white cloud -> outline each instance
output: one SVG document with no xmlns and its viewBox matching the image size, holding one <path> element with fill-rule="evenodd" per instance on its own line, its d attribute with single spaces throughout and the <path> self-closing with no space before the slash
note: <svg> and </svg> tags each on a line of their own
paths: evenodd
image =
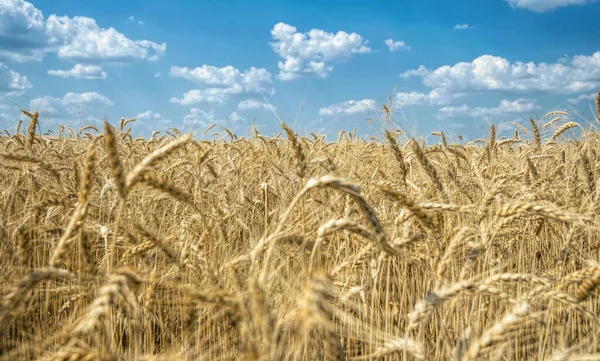
<svg viewBox="0 0 600 361">
<path fill-rule="evenodd" d="M 2 47 L 0 51 L 0 58 L 4 58 L 14 61 L 21 61 L 42 60 L 46 53 L 55 51 L 60 58 L 78 61 L 102 61 L 124 63 L 151 59 L 163 55 L 166 49 L 166 43 L 159 44 L 148 40 L 133 40 L 120 33 L 112 27 L 107 29 L 98 26 L 94 19 L 80 16 L 73 17 L 52 15 L 45 19 L 41 11 L 28 2 L 21 0 L 1 0 L 0 5 L 0 43 Z"/>
<path fill-rule="evenodd" d="M 17 118 L 15 116 L 5 113 L 0 113 L 0 121 L 7 123 L 15 122 Z"/>
<path fill-rule="evenodd" d="M 386 39 L 385 42 L 386 46 L 388 47 L 390 52 L 393 52 L 400 49 L 410 50 L 410 47 L 406 45 L 404 41 L 395 41 L 392 39 Z"/>
<path fill-rule="evenodd" d="M 421 65 L 416 69 L 412 69 L 404 72 L 400 74 L 400 77 L 406 79 L 412 76 L 422 77 L 422 76 L 426 75 L 429 71 L 425 66 Z"/>
<path fill-rule="evenodd" d="M 69 92 L 62 98 L 62 102 L 66 104 L 97 104 L 112 105 L 114 104 L 111 100 L 104 96 L 96 92 L 92 92 L 76 93 Z"/>
<path fill-rule="evenodd" d="M 4 58 L 13 61 L 18 61 L 41 60 L 45 54 L 45 49 L 47 45 L 47 40 L 44 17 L 41 11 L 36 8 L 30 3 L 19 0 L 2 0 L 0 3 L 0 44 L 2 44 L 0 51 L 0 58 Z"/>
<path fill-rule="evenodd" d="M 245 100 L 240 102 L 238 105 L 238 109 L 240 110 L 259 109 L 272 112 L 275 111 L 275 107 L 270 104 L 261 102 L 255 100 L 249 99 L 250 100 Z"/>
<path fill-rule="evenodd" d="M 597 96 L 597 94 L 595 91 L 594 93 L 586 94 L 582 94 L 575 98 L 571 98 L 567 101 L 571 104 L 576 104 L 584 100 L 595 100 Z"/>
<path fill-rule="evenodd" d="M 356 33 L 347 33 L 341 30 L 334 34 L 318 29 L 313 29 L 306 33 L 298 33 L 296 27 L 280 22 L 273 27 L 271 34 L 275 41 L 270 44 L 276 54 L 285 60 L 279 61 L 278 65 L 280 72 L 278 76 L 279 80 L 292 80 L 300 77 L 303 73 L 314 74 L 324 78 L 333 70 L 333 66 L 327 65 L 327 63 L 346 60 L 354 54 L 370 53 L 371 49 L 367 46 L 368 42 L 363 37 Z"/>
<path fill-rule="evenodd" d="M 441 108 L 438 112 L 436 116 L 439 119 L 449 119 L 459 117 L 463 117 L 482 118 L 486 116 L 500 117 L 501 116 L 516 115 L 526 113 L 530 113 L 542 107 L 529 100 L 525 99 L 518 99 L 514 101 L 502 100 L 498 107 L 490 108 L 480 107 L 472 108 L 466 105 L 458 106 L 450 106 Z"/>
<path fill-rule="evenodd" d="M 154 74 L 154 78 L 158 78 L 162 75 L 160 74 L 162 73 L 158 72 Z"/>
<path fill-rule="evenodd" d="M 195 126 L 197 125 L 205 127 L 214 122 L 215 119 L 214 110 L 212 110 L 209 112 L 196 108 L 191 108 L 188 112 L 184 118 L 184 125 Z"/>
<path fill-rule="evenodd" d="M 452 28 L 455 30 L 466 30 L 471 29 L 474 27 L 470 24 L 457 24 Z"/>
<path fill-rule="evenodd" d="M 182 105 L 196 104 L 200 103 L 219 104 L 225 104 L 232 94 L 241 94 L 241 88 L 209 88 L 207 89 L 194 89 L 184 93 L 183 98 L 180 99 L 175 97 L 170 98 L 170 102 Z"/>
<path fill-rule="evenodd" d="M 597 89 L 600 85 L 600 51 L 590 56 L 580 55 L 575 56 L 571 59 L 562 59 L 560 63 L 528 63 L 518 62 L 512 63 L 505 58 L 489 55 L 483 55 L 470 62 L 461 62 L 451 66 L 446 65 L 433 70 L 422 67 L 402 73 L 401 77 L 406 78 L 413 76 L 421 77 L 423 84 L 431 88 L 444 90 L 449 92 L 466 91 L 496 90 L 522 92 L 541 91 L 559 93 L 575 93 Z"/>
<path fill-rule="evenodd" d="M 358 101 L 352 100 L 341 103 L 333 104 L 325 108 L 321 108 L 318 113 L 323 116 L 332 116 L 338 114 L 346 114 L 350 115 L 359 113 L 363 113 L 374 109 L 376 105 L 376 101 L 372 99 L 365 99 Z"/>
<path fill-rule="evenodd" d="M 246 93 L 250 93 L 273 92 L 267 87 L 271 82 L 271 75 L 266 69 L 251 68 L 243 72 L 231 66 L 220 68 L 212 66 L 205 65 L 192 69 L 185 67 L 172 66 L 170 72 L 170 76 L 183 78 L 200 85 L 211 86 L 203 89 L 193 89 L 185 93 L 183 98 L 179 99 L 174 97 L 170 99 L 170 102 L 186 105 L 200 103 L 225 104 L 231 96 Z"/>
<path fill-rule="evenodd" d="M 148 120 L 153 122 L 154 123 L 164 124 L 171 123 L 171 119 L 165 119 L 165 117 L 159 113 L 153 112 L 150 110 L 147 111 L 142 113 L 139 113 L 135 118 L 138 120 Z"/>
<path fill-rule="evenodd" d="M 31 88 L 32 86 L 25 75 L 22 75 L 17 72 L 11 70 L 4 64 L 0 62 L 0 92 L 11 91 L 22 91 Z"/>
<path fill-rule="evenodd" d="M 110 99 L 98 93 L 94 92 L 74 93 L 68 92 L 61 98 L 46 96 L 37 98 L 30 100 L 29 109 L 38 110 L 41 112 L 51 114 L 62 114 L 67 113 L 72 115 L 81 113 L 89 108 L 95 108 L 101 106 L 110 106 L 115 104 Z"/>
<path fill-rule="evenodd" d="M 457 94 L 451 95 L 446 92 L 442 90 L 437 90 L 433 89 L 429 93 L 407 92 L 395 93 L 395 105 L 399 106 L 410 105 L 440 105 L 449 104 L 453 97 L 457 97 Z"/>
<path fill-rule="evenodd" d="M 139 23 L 137 24 L 142 25 L 144 24 L 143 21 L 139 20 L 138 20 L 132 15 L 131 14 L 128 18 L 129 21 Z"/>
<path fill-rule="evenodd" d="M 172 66 L 170 70 L 170 76 L 184 78 L 198 84 L 214 86 L 242 87 L 247 91 L 265 91 L 265 85 L 271 83 L 271 74 L 266 70 L 262 68 L 259 69 L 252 67 L 242 73 L 236 68 L 232 66 L 227 66 L 220 68 L 214 66 L 202 65 L 201 67 L 193 68 Z"/>
<path fill-rule="evenodd" d="M 41 112 L 52 113 L 58 113 L 58 110 L 54 107 L 57 105 L 61 105 L 61 101 L 60 99 L 48 96 L 37 98 L 31 100 L 29 105 L 29 109 L 35 110 L 39 110 Z"/>
<path fill-rule="evenodd" d="M 213 109 L 207 111 L 197 108 L 190 108 L 188 112 L 184 118 L 184 124 L 188 126 L 197 126 L 206 127 L 212 123 L 238 123 L 242 122 L 247 119 L 243 118 L 245 117 L 240 116 L 238 112 L 234 112 L 229 115 L 226 119 L 222 120 L 217 120 Z M 226 126 L 228 127 L 232 126 L 230 124 Z"/>
<path fill-rule="evenodd" d="M 239 114 L 237 111 L 232 113 L 229 116 L 229 120 L 235 123 L 236 122 L 240 122 L 245 120 L 245 118 L 239 115 Z"/>
<path fill-rule="evenodd" d="M 48 70 L 49 75 L 57 76 L 66 78 L 70 77 L 86 79 L 105 79 L 107 76 L 106 72 L 104 72 L 100 66 L 92 65 L 88 65 L 76 64 L 72 69 L 68 70 Z"/>
<path fill-rule="evenodd" d="M 25 94 L 26 91 L 24 90 L 17 90 L 15 91 L 11 91 L 6 93 L 6 96 L 9 97 L 19 97 Z"/>
<path fill-rule="evenodd" d="M 166 49 L 166 43 L 159 44 L 148 40 L 132 40 L 112 28 L 106 29 L 99 27 L 94 19 L 85 17 L 76 16 L 72 19 L 66 16 L 59 17 L 52 14 L 46 21 L 47 32 L 50 37 L 49 42 L 51 46 L 56 45 L 58 49 L 57 53 L 60 58 L 82 61 L 103 60 L 114 62 L 133 62 L 147 59 L 155 55 L 163 55 Z"/>
<path fill-rule="evenodd" d="M 504 0 L 514 9 L 521 8 L 541 13 L 551 11 L 557 8 L 562 7 L 573 5 L 581 5 L 588 4 L 599 0 Z"/>
</svg>

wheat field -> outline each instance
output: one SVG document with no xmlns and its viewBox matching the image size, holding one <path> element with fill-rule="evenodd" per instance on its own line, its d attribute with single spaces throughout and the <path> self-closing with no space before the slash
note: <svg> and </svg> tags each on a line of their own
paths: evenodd
<svg viewBox="0 0 600 361">
<path fill-rule="evenodd" d="M 122 119 L 120 124 L 73 129 L 60 126 L 58 134 L 40 132 L 37 112 L 23 111 L 25 121 L 0 136 L 0 293 L 0 360 L 535 360 L 600 360 L 600 306 L 597 286 L 600 281 L 600 183 L 600 120 L 591 119 L 589 125 L 573 122 L 567 112 L 554 111 L 516 127 L 511 138 L 498 137 L 492 124 L 486 138 L 467 143 L 460 138 L 448 140 L 442 131 L 416 138 L 394 127 L 394 110 L 384 105 L 379 118 L 381 137 L 362 139 L 353 132 L 341 132 L 333 142 L 318 134 L 301 136 L 282 121 L 282 133 L 268 138 L 255 129 L 252 135 L 240 136 L 214 125 L 204 133 L 219 131 L 220 137 L 199 141 L 174 129 L 153 133 L 151 138 L 132 138 L 135 119 Z"/>
</svg>

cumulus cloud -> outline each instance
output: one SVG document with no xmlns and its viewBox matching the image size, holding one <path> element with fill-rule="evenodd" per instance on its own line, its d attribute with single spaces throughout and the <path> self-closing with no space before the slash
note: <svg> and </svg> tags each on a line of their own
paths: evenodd
<svg viewBox="0 0 600 361">
<path fill-rule="evenodd" d="M 334 68 L 328 63 L 346 60 L 355 54 L 369 53 L 371 49 L 367 46 L 369 42 L 357 33 L 347 33 L 341 30 L 334 34 L 318 29 L 313 29 L 306 33 L 299 33 L 296 27 L 280 22 L 273 27 L 271 34 L 275 41 L 270 44 L 275 53 L 285 60 L 278 62 L 279 72 L 278 79 L 283 80 L 293 80 L 304 74 L 314 74 L 325 79 Z"/>
<path fill-rule="evenodd" d="M 193 89 L 183 94 L 183 98 L 178 98 L 174 97 L 170 98 L 170 102 L 182 105 L 186 105 L 202 103 L 215 104 L 225 104 L 232 94 L 241 94 L 241 88 L 209 88 L 207 89 Z"/>
<path fill-rule="evenodd" d="M 246 119 L 239 114 L 239 113 L 235 111 L 230 114 L 223 120 L 219 119 L 215 116 L 214 109 L 208 111 L 197 108 L 190 108 L 188 112 L 184 118 L 184 124 L 187 126 L 197 126 L 206 127 L 213 123 L 238 123 L 245 121 Z M 232 125 L 229 124 L 228 127 Z"/>
<path fill-rule="evenodd" d="M 0 43 L 2 47 L 0 51 L 0 57 L 18 62 L 37 60 L 42 60 L 46 53 L 55 52 L 61 58 L 82 62 L 102 61 L 120 63 L 127 63 L 154 59 L 164 54 L 166 50 L 166 43 L 158 43 L 147 40 L 133 40 L 111 27 L 107 29 L 99 26 L 94 19 L 81 16 L 74 17 L 51 15 L 46 19 L 40 10 L 27 1 L 21 0 L 1 0 L 0 5 Z"/>
<path fill-rule="evenodd" d="M 205 127 L 214 122 L 215 119 L 214 110 L 212 110 L 209 112 L 196 108 L 191 108 L 188 112 L 184 118 L 184 124 L 190 126 L 201 126 Z"/>
<path fill-rule="evenodd" d="M 244 117 L 240 116 L 238 112 L 236 111 L 232 113 L 228 116 L 229 120 L 235 123 L 238 122 L 244 121 L 245 119 Z"/>
<path fill-rule="evenodd" d="M 72 69 L 66 70 L 48 70 L 49 75 L 57 76 L 67 78 L 71 77 L 75 78 L 90 79 L 105 79 L 107 76 L 106 72 L 104 72 L 100 66 L 92 65 L 88 65 L 76 64 Z"/>
<path fill-rule="evenodd" d="M 402 49 L 406 50 L 410 50 L 410 47 L 406 45 L 404 41 L 395 41 L 392 39 L 386 39 L 385 42 L 386 46 L 388 47 L 390 52 L 393 52 Z"/>
<path fill-rule="evenodd" d="M 255 100 L 250 99 L 239 102 L 238 107 L 239 110 L 243 110 L 258 109 L 272 112 L 276 110 L 275 109 L 273 105 L 266 103 L 257 101 Z"/>
<path fill-rule="evenodd" d="M 69 92 L 62 98 L 62 102 L 66 104 L 95 104 L 112 105 L 114 104 L 111 100 L 104 96 L 96 92 L 92 92 L 76 93 Z"/>
<path fill-rule="evenodd" d="M 16 117 L 13 115 L 12 115 L 5 113 L 0 113 L 0 122 L 8 123 L 15 122 L 18 117 Z"/>
<path fill-rule="evenodd" d="M 404 72 L 400 74 L 400 77 L 406 79 L 413 76 L 420 77 L 422 77 L 426 75 L 429 71 L 425 66 L 421 65 L 416 69 L 412 69 Z"/>
<path fill-rule="evenodd" d="M 466 30 L 471 29 L 474 27 L 470 24 L 457 24 L 452 28 L 455 30 Z"/>
<path fill-rule="evenodd" d="M 4 64 L 0 62 L 0 92 L 17 92 L 25 90 L 31 88 L 32 86 L 25 75 L 22 75 L 10 69 Z M 11 95 L 16 95 L 16 93 L 12 93 Z"/>
<path fill-rule="evenodd" d="M 2 44 L 0 51 L 0 58 L 7 59 L 13 61 L 20 61 L 41 60 L 45 54 L 45 49 L 48 45 L 44 17 L 41 11 L 36 8 L 30 3 L 19 0 L 4 0 L 0 2 L 0 44 Z"/>
<path fill-rule="evenodd" d="M 323 116 L 331 116 L 339 114 L 345 114 L 349 115 L 368 112 L 376 107 L 376 101 L 372 99 L 364 99 L 359 101 L 351 100 L 345 102 L 334 104 L 319 110 L 319 114 Z"/>
<path fill-rule="evenodd" d="M 24 90 L 17 90 L 15 91 L 11 91 L 6 93 L 6 96 L 9 97 L 19 97 L 25 94 L 27 92 Z"/>
<path fill-rule="evenodd" d="M 159 44 L 148 40 L 131 40 L 111 27 L 107 29 L 99 27 L 94 19 L 78 16 L 72 17 L 51 15 L 46 22 L 46 29 L 49 36 L 49 45 L 57 47 L 57 55 L 62 58 L 80 61 L 102 60 L 127 63 L 148 59 L 155 55 L 163 55 L 166 50 L 166 43 Z"/>
<path fill-rule="evenodd" d="M 162 75 L 160 74 L 162 73 L 158 72 L 153 75 L 155 79 L 156 78 L 158 78 Z"/>
<path fill-rule="evenodd" d="M 271 83 L 271 74 L 266 70 L 262 68 L 259 69 L 252 67 L 248 70 L 241 72 L 236 68 L 232 66 L 226 66 L 221 68 L 213 66 L 203 65 L 201 67 L 193 68 L 172 66 L 170 70 L 170 76 L 183 78 L 199 84 L 214 86 L 225 86 L 229 87 L 240 86 L 250 91 L 258 91 L 265 90 L 264 85 Z"/>
<path fill-rule="evenodd" d="M 171 123 L 171 119 L 166 119 L 164 116 L 159 113 L 153 112 L 150 110 L 143 112 L 138 114 L 135 118 L 138 120 L 145 121 L 150 121 L 155 124 L 157 123 L 160 124 L 166 124 Z"/>
<path fill-rule="evenodd" d="M 61 105 L 61 98 L 56 98 L 49 96 L 44 96 L 30 100 L 29 109 L 39 110 L 41 112 L 52 113 L 50 114 L 59 113 L 55 106 L 57 105 Z"/>
<path fill-rule="evenodd" d="M 412 105 L 443 105 L 451 103 L 452 98 L 458 96 L 456 95 L 452 96 L 446 92 L 442 90 L 432 90 L 428 93 L 408 92 L 404 92 L 396 93 L 394 99 L 395 105 L 399 106 Z"/>
<path fill-rule="evenodd" d="M 421 77 L 423 84 L 431 88 L 444 90 L 448 92 L 467 91 L 505 91 L 524 92 L 539 91 L 559 93 L 578 93 L 598 88 L 600 84 L 600 51 L 589 56 L 583 55 L 576 55 L 571 59 L 563 59 L 557 63 L 526 63 L 518 61 L 513 63 L 504 58 L 490 55 L 483 55 L 470 62 L 461 62 L 451 66 L 446 65 L 433 70 L 428 69 L 421 65 L 419 68 L 402 73 L 400 77 L 407 78 L 413 76 Z"/>
<path fill-rule="evenodd" d="M 542 107 L 529 100 L 525 99 L 518 99 L 513 101 L 505 100 L 501 101 L 498 107 L 491 108 L 479 107 L 472 108 L 465 104 L 458 106 L 450 106 L 441 108 L 438 112 L 436 116 L 439 119 L 450 119 L 460 117 L 482 118 L 486 116 L 498 117 L 512 115 L 516 115 L 524 113 L 529 113 Z"/>
<path fill-rule="evenodd" d="M 179 67 L 175 66 L 171 67 L 169 76 L 183 78 L 191 81 L 196 84 L 206 86 L 202 89 L 193 89 L 185 93 L 182 98 L 171 97 L 170 102 L 185 105 L 200 103 L 225 104 L 231 96 L 240 94 L 251 93 L 273 92 L 267 85 L 271 84 L 271 75 L 266 69 L 251 68 L 243 72 L 231 66 L 226 66 L 221 68 L 213 66 L 204 65 L 193 69 L 185 67 Z"/>
<path fill-rule="evenodd" d="M 587 100 L 595 100 L 597 96 L 597 93 L 593 92 L 595 93 L 583 94 L 582 94 L 575 98 L 571 98 L 567 101 L 571 104 L 576 104 L 582 101 Z"/>
<path fill-rule="evenodd" d="M 599 0 L 506 0 L 510 6 L 514 9 L 521 8 L 529 10 L 540 13 L 545 12 L 551 11 L 557 8 L 562 7 L 573 5 L 581 5 L 588 4 L 593 2 L 597 2 Z"/>
<path fill-rule="evenodd" d="M 38 110 L 43 113 L 56 115 L 65 114 L 73 115 L 82 113 L 86 110 L 96 108 L 100 106 L 111 106 L 115 104 L 112 101 L 106 97 L 96 92 L 89 92 L 79 93 L 67 92 L 62 98 L 47 96 L 37 98 L 30 100 L 29 109 Z"/>
</svg>

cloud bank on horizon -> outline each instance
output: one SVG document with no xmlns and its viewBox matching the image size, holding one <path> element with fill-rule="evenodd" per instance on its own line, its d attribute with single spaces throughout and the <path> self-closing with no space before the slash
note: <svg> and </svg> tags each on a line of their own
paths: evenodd
<svg viewBox="0 0 600 361">
<path fill-rule="evenodd" d="M 599 0 L 505 0 L 514 8 L 520 8 L 537 12 L 546 12 L 554 10 L 560 7 L 564 7 L 574 5 L 583 5 L 594 2 L 596 2 Z"/>
<path fill-rule="evenodd" d="M 600 34 L 600 29 L 592 23 L 600 14 L 600 0 L 493 0 L 473 7 L 465 1 L 453 1 L 456 11 L 448 10 L 448 24 L 434 24 L 425 1 L 413 0 L 404 5 L 405 24 L 371 16 L 377 9 L 347 10 L 352 21 L 335 20 L 318 22 L 312 19 L 308 9 L 282 7 L 271 14 L 236 18 L 217 29 L 207 21 L 193 21 L 203 9 L 191 3 L 185 11 L 167 8 L 158 16 L 149 11 L 136 13 L 112 3 L 103 13 L 101 2 L 80 3 L 77 9 L 87 16 L 72 13 L 73 4 L 44 3 L 44 12 L 34 3 L 21 0 L 0 0 L 0 123 L 9 128 L 19 115 L 17 105 L 39 110 L 49 125 L 76 120 L 97 123 L 102 118 L 137 117 L 141 132 L 168 125 L 191 129 L 217 122 L 242 132 L 260 119 L 259 127 L 277 130 L 276 114 L 294 114 L 301 107 L 300 127 L 322 123 L 333 134 L 352 122 L 357 125 L 385 102 L 384 94 L 397 87 L 390 99 L 398 111 L 426 120 L 418 124 L 425 130 L 448 127 L 473 132 L 490 119 L 494 122 L 520 121 L 549 108 L 570 107 L 576 113 L 585 113 L 600 87 L 600 48 L 578 36 L 577 23 L 594 39 Z M 534 29 L 554 15 L 575 26 L 569 34 L 556 28 L 556 40 L 524 29 L 517 38 L 506 22 L 526 18 Z M 215 6 L 213 17 L 215 22 L 231 15 Z M 500 13 L 505 21 L 483 20 L 486 12 Z M 537 43 L 540 51 L 523 51 L 528 45 Z M 149 0 L 144 6 L 158 8 L 160 3 Z M 369 26 L 376 18 L 381 28 Z M 171 17 L 178 17 L 178 25 L 173 24 Z M 486 43 L 480 41 L 485 32 Z"/>
</svg>

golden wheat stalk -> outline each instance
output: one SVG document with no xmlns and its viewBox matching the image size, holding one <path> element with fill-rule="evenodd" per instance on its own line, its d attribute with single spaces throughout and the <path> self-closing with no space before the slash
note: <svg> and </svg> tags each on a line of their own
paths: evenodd
<svg viewBox="0 0 600 361">
<path fill-rule="evenodd" d="M 500 342 L 507 338 L 510 333 L 514 332 L 514 326 L 521 322 L 528 317 L 531 320 L 539 319 L 540 314 L 535 315 L 531 313 L 529 303 L 523 302 L 514 306 L 512 310 L 508 313 L 497 323 L 488 329 L 481 335 L 479 339 L 472 343 L 468 351 L 462 358 L 463 361 L 475 360 L 481 356 L 483 350 L 487 348 L 494 343 Z"/>
<path fill-rule="evenodd" d="M 530 122 L 532 129 L 534 137 L 534 141 L 536 146 L 536 149 L 539 150 L 541 149 L 541 136 L 540 131 L 536 122 L 533 118 L 530 118 Z"/>
<path fill-rule="evenodd" d="M 28 145 L 30 149 L 33 145 L 35 140 L 35 135 L 36 127 L 38 126 L 39 122 L 38 117 L 39 119 L 39 115 L 38 111 L 33 112 L 35 113 L 30 113 L 22 109 L 21 108 L 22 113 L 28 116 L 31 120 L 28 129 Z"/>
<path fill-rule="evenodd" d="M 117 300 L 121 299 L 129 306 L 130 310 L 134 315 L 138 310 L 137 301 L 133 292 L 144 280 L 136 273 L 130 270 L 122 269 L 111 275 L 107 283 L 98 290 L 98 295 L 88 307 L 86 314 L 75 326 L 70 333 L 72 337 L 80 338 L 102 327 L 102 323 L 107 317 L 111 308 L 115 305 Z"/>
<path fill-rule="evenodd" d="M 133 168 L 133 170 L 128 173 L 125 182 L 125 186 L 130 190 L 142 174 L 155 165 L 172 154 L 178 149 L 188 143 L 192 139 L 191 135 L 186 135 L 163 146 L 155 150 L 147 156 Z"/>
<path fill-rule="evenodd" d="M 305 177 L 307 165 L 307 160 L 305 152 L 302 146 L 298 140 L 297 136 L 293 130 L 286 124 L 282 122 L 281 126 L 285 131 L 290 142 L 294 152 L 295 166 L 297 175 L 301 178 Z"/>
<path fill-rule="evenodd" d="M 340 230 L 347 230 L 350 232 L 355 233 L 360 235 L 368 240 L 376 240 L 376 237 L 366 227 L 362 226 L 355 222 L 345 219 L 332 219 L 320 226 L 317 232 L 317 237 L 314 243 L 309 262 L 309 275 L 314 265 L 315 260 L 326 235 L 333 233 Z"/>
<path fill-rule="evenodd" d="M 555 140 L 568 130 L 574 128 L 581 125 L 578 124 L 580 123 L 574 122 L 568 122 L 564 124 L 553 133 L 552 138 L 553 139 Z"/>
<path fill-rule="evenodd" d="M 125 178 L 125 173 L 122 167 L 117 144 L 117 137 L 114 128 L 106 121 L 104 121 L 104 137 L 106 150 L 109 158 L 110 164 L 117 189 L 122 199 L 127 199 L 128 191 Z"/>
<path fill-rule="evenodd" d="M 425 347 L 417 341 L 409 338 L 399 338 L 390 341 L 380 346 L 370 355 L 361 356 L 354 358 L 357 360 L 374 360 L 381 359 L 394 354 L 399 354 L 406 351 L 413 357 L 419 360 L 425 360 Z"/>
<path fill-rule="evenodd" d="M 313 274 L 310 280 L 305 287 L 303 296 L 299 299 L 298 306 L 299 312 L 297 313 L 298 317 L 299 328 L 303 330 L 306 335 L 311 331 L 313 327 L 316 327 L 322 332 L 323 336 L 325 359 L 329 361 L 335 361 L 345 359 L 343 350 L 338 338 L 333 321 L 334 312 L 329 300 L 332 298 L 333 288 L 331 277 L 322 272 Z"/>
<path fill-rule="evenodd" d="M 67 227 L 59 240 L 55 249 L 50 259 L 50 267 L 56 267 L 64 254 L 67 246 L 71 243 L 73 234 L 83 227 L 88 208 L 88 198 L 92 183 L 92 175 L 94 164 L 95 151 L 94 150 L 95 142 L 92 142 L 92 144 L 89 148 L 86 155 L 83 178 L 81 180 L 78 197 L 78 203 L 76 208 L 68 223 Z"/>
<path fill-rule="evenodd" d="M 471 280 L 467 280 L 443 286 L 430 293 L 426 298 L 416 303 L 408 317 L 408 324 L 406 332 L 408 335 L 419 326 L 429 315 L 433 310 L 444 302 L 464 292 L 474 291 L 476 284 Z"/>
<path fill-rule="evenodd" d="M 28 292 L 39 283 L 46 280 L 55 280 L 63 278 L 68 278 L 72 277 L 71 273 L 62 269 L 48 267 L 46 268 L 36 269 L 17 282 L 12 291 L 4 296 L 2 302 L 0 309 L 0 329 L 10 325 L 6 322 L 10 314 L 23 299 Z"/>
<path fill-rule="evenodd" d="M 468 227 L 464 227 L 454 234 L 443 254 L 437 266 L 436 273 L 436 288 L 439 288 L 442 284 L 444 277 L 449 265 L 452 261 L 452 257 L 458 252 L 463 245 L 470 230 Z"/>
<path fill-rule="evenodd" d="M 587 299 L 591 294 L 600 284 L 600 270 L 596 270 L 591 276 L 585 279 L 577 289 L 576 293 L 576 297 L 577 301 L 581 302 Z"/>
<path fill-rule="evenodd" d="M 599 124 L 600 122 L 600 90 L 597 94 L 596 99 L 596 104 L 597 120 Z"/>
<path fill-rule="evenodd" d="M 395 138 L 392 133 L 388 130 L 386 130 L 385 135 L 390 145 L 390 147 L 399 167 L 403 182 L 406 183 L 407 170 L 403 156 L 399 146 Z"/>
<path fill-rule="evenodd" d="M 409 211 L 424 225 L 429 228 L 433 228 L 433 221 L 431 217 L 426 213 L 421 205 L 416 203 L 400 192 L 396 190 L 390 186 L 383 184 L 378 187 L 384 192 L 384 193 L 396 199 L 399 203 L 408 208 Z"/>
<path fill-rule="evenodd" d="M 136 222 L 135 227 L 136 231 L 142 236 L 154 244 L 154 246 L 161 250 L 169 259 L 172 262 L 176 264 L 180 267 L 184 267 L 179 257 L 172 248 L 160 240 L 155 236 L 153 232 L 149 230 L 146 226 Z"/>
<path fill-rule="evenodd" d="M 509 217 L 523 215 L 537 215 L 561 221 L 571 223 L 587 220 L 587 217 L 575 214 L 569 213 L 553 207 L 531 203 L 525 201 L 521 201 L 506 205 L 497 211 L 497 216 L 506 218 Z"/>
<path fill-rule="evenodd" d="M 429 161 L 421 148 L 414 138 L 412 141 L 412 148 L 415 155 L 417 159 L 422 166 L 426 173 L 434 184 L 442 196 L 445 197 L 444 189 L 440 179 L 437 172 L 433 166 Z"/>
</svg>

